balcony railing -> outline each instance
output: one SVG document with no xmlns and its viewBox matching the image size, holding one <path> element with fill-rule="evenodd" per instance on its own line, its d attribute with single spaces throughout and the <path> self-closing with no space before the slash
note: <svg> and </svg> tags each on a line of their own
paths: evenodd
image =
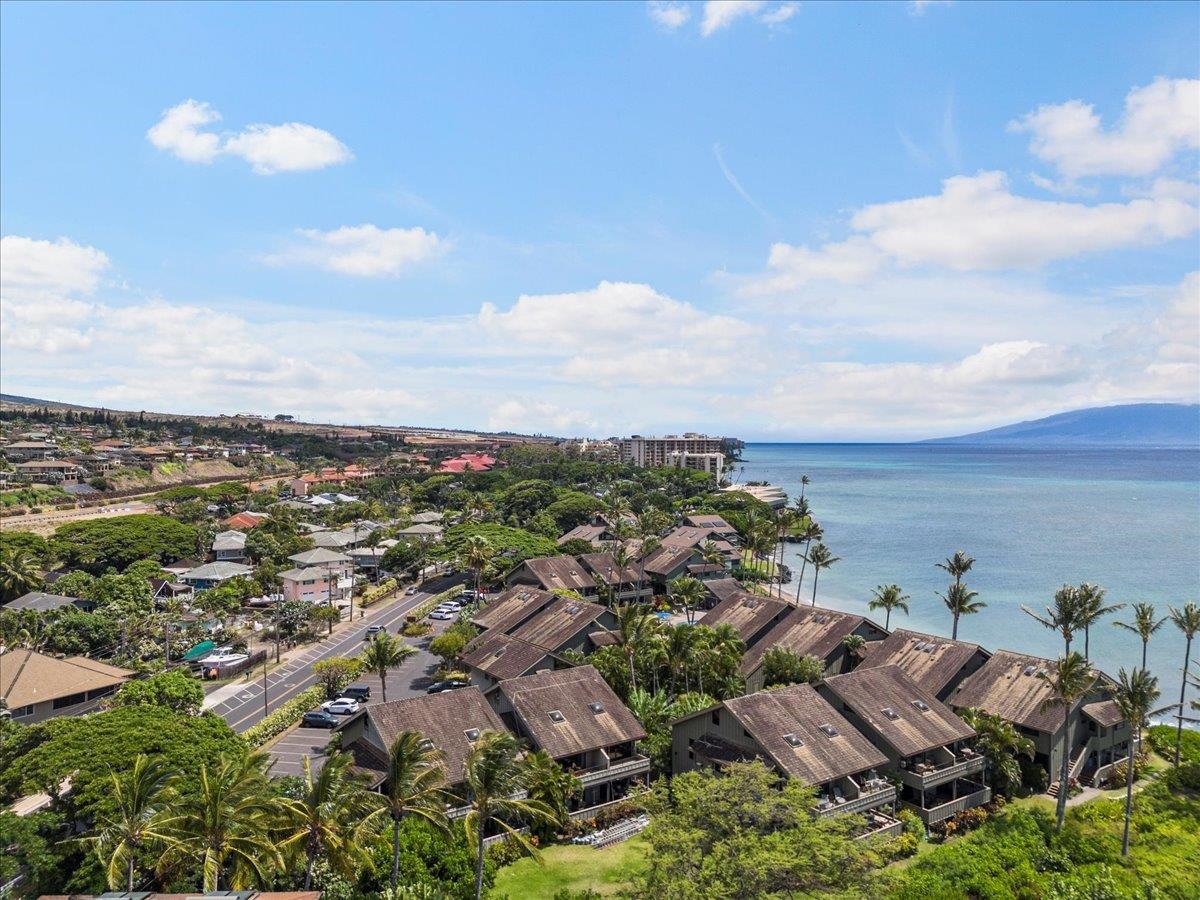
<svg viewBox="0 0 1200 900">
<path fill-rule="evenodd" d="M 898 774 L 903 783 L 918 790 L 926 790 L 956 779 L 983 772 L 985 761 L 983 756 L 979 755 L 969 759 L 965 759 L 936 769 L 927 769 L 924 773 L 919 773 L 913 769 L 899 769 Z"/>
<path fill-rule="evenodd" d="M 936 824 L 968 809 L 985 804 L 991 800 L 991 788 L 983 787 L 978 790 L 933 807 L 924 808 L 916 804 L 905 804 L 917 812 L 926 825 Z"/>
<path fill-rule="evenodd" d="M 829 806 L 817 807 L 816 814 L 820 817 L 832 816 L 862 812 L 896 801 L 896 790 L 894 786 L 889 785 L 873 791 L 861 793 L 857 798 L 849 799 L 842 803 L 831 802 Z"/>
<path fill-rule="evenodd" d="M 649 771 L 650 767 L 649 757 L 639 756 L 626 760 L 622 760 L 605 767 L 591 769 L 580 773 L 576 776 L 584 787 L 612 780 L 623 777 L 627 777 Z"/>
<path fill-rule="evenodd" d="M 869 830 L 855 836 L 855 840 L 865 840 L 880 837 L 892 837 L 900 834 L 903 830 L 903 824 L 900 820 L 889 817 L 882 817 L 888 820 L 882 824 L 876 826 Z"/>
</svg>

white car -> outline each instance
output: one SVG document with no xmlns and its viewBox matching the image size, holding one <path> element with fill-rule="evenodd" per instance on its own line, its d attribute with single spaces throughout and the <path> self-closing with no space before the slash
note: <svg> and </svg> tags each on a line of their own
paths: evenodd
<svg viewBox="0 0 1200 900">
<path fill-rule="evenodd" d="M 358 712 L 360 708 L 360 702 L 350 697 L 342 697 L 335 700 L 327 701 L 321 705 L 322 710 L 334 715 L 350 715 Z"/>
<path fill-rule="evenodd" d="M 431 612 L 428 617 L 434 620 L 439 620 L 443 621 L 448 620 L 452 620 L 456 618 L 456 613 L 446 609 L 442 609 L 438 608 Z"/>
<path fill-rule="evenodd" d="M 463 607 L 462 603 L 454 600 L 448 600 L 450 601 L 445 601 L 439 604 L 437 608 L 441 609 L 445 609 L 453 611 L 460 611 Z"/>
</svg>

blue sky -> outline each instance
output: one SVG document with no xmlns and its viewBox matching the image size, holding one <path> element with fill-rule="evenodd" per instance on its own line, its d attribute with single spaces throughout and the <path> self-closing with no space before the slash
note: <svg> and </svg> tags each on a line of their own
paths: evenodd
<svg viewBox="0 0 1200 900">
<path fill-rule="evenodd" d="M 710 3 L 369 5 L 63 5 L 10 2 L 0 6 L 4 391 L 112 407 L 205 412 L 285 412 L 328 421 L 414 423 L 599 435 L 695 428 L 774 439 L 891 439 L 954 433 L 1079 406 L 1137 400 L 1195 400 L 1200 392 L 1197 275 L 1200 18 L 1195 4 Z"/>
</svg>

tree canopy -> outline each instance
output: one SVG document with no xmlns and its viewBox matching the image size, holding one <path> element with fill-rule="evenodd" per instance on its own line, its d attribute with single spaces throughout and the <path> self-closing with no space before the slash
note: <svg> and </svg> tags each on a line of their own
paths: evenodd
<svg viewBox="0 0 1200 900">
<path fill-rule="evenodd" d="M 138 560 L 152 559 L 161 563 L 196 554 L 197 529 L 166 516 L 146 514 L 135 515 L 70 522 L 58 528 L 51 541 L 51 548 L 69 565 L 98 575 L 110 569 L 122 570 Z"/>
</svg>

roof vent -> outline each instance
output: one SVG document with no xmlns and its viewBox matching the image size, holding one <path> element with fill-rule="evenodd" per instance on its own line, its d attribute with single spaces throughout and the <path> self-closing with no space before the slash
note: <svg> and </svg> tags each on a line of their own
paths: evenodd
<svg viewBox="0 0 1200 900">
<path fill-rule="evenodd" d="M 465 729 L 464 734 L 468 741 L 473 742 L 477 741 L 480 737 L 481 733 L 480 729 L 476 728 Z"/>
<path fill-rule="evenodd" d="M 900 718 L 899 714 L 891 707 L 884 707 L 881 711 L 888 719 L 892 720 L 896 720 Z"/>
<path fill-rule="evenodd" d="M 783 735 L 783 738 L 788 745 L 794 748 L 802 747 L 804 744 L 803 740 L 797 735 L 793 733 Z"/>
<path fill-rule="evenodd" d="M 492 658 L 497 659 L 504 655 L 507 648 L 502 646 L 493 653 Z"/>
<path fill-rule="evenodd" d="M 836 737 L 839 733 L 837 729 L 831 724 L 826 723 L 819 726 L 819 730 L 820 730 L 829 737 Z"/>
<path fill-rule="evenodd" d="M 1037 668 L 1035 665 L 1027 665 L 1023 670 L 1023 674 L 1026 676 L 1033 676 Z"/>
<path fill-rule="evenodd" d="M 916 640 L 914 644 L 914 649 L 917 651 L 923 651 L 925 647 L 925 642 L 921 640 Z"/>
<path fill-rule="evenodd" d="M 604 707 L 602 703 L 598 701 L 594 701 L 588 704 L 588 709 L 594 714 L 598 715 L 604 712 Z"/>
<path fill-rule="evenodd" d="M 940 645 L 930 642 L 925 644 L 924 652 L 932 654 L 938 647 Z"/>
<path fill-rule="evenodd" d="M 565 607 L 564 612 L 569 615 L 573 615 L 580 611 L 580 607 L 576 604 L 572 603 Z"/>
<path fill-rule="evenodd" d="M 565 722 L 565 717 L 560 710 L 552 710 L 548 712 L 548 717 L 553 723 L 558 724 Z"/>
<path fill-rule="evenodd" d="M 816 623 L 823 624 L 828 622 L 828 616 L 824 614 L 817 614 L 812 618 Z"/>
<path fill-rule="evenodd" d="M 922 712 L 928 712 L 930 709 L 929 705 L 920 699 L 916 699 L 912 701 L 912 705 Z"/>
<path fill-rule="evenodd" d="M 743 602 L 743 607 L 750 609 L 754 609 L 758 607 L 758 603 L 757 599 L 750 597 L 752 598 L 746 598 Z"/>
</svg>

